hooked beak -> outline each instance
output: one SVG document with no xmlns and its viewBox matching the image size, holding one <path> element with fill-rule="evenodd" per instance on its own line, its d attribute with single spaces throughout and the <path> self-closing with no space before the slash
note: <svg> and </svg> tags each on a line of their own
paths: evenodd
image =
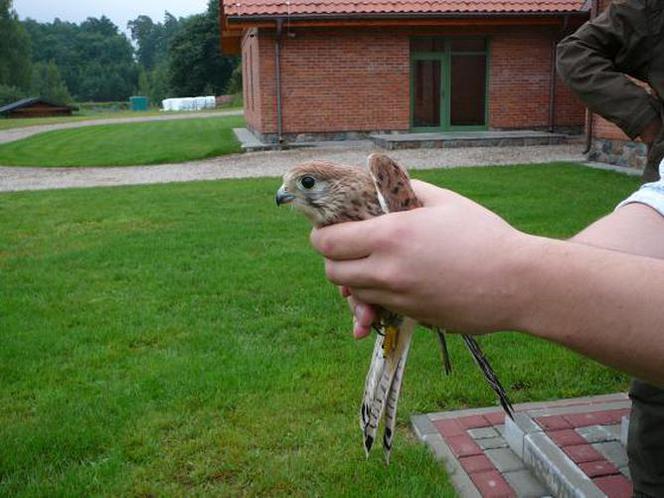
<svg viewBox="0 0 664 498">
<path fill-rule="evenodd" d="M 282 185 L 277 192 L 275 200 L 277 205 L 278 206 L 292 202 L 295 198 L 295 196 L 289 193 L 284 185 Z"/>
</svg>

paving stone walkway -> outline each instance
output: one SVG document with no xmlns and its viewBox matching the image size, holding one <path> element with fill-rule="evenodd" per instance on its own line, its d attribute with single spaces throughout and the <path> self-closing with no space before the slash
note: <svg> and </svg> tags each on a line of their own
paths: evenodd
<svg viewBox="0 0 664 498">
<path fill-rule="evenodd" d="M 466 498 L 549 497 L 591 497 L 628 498 L 633 496 L 625 449 L 628 419 L 631 404 L 625 393 L 517 405 L 514 421 L 505 417 L 504 413 L 494 408 L 474 409 L 412 416 L 412 424 L 416 434 L 444 464 L 460 496 Z"/>
</svg>

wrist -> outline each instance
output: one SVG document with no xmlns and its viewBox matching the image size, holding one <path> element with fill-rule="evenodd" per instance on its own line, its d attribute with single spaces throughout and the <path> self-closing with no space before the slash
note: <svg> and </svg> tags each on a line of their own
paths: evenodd
<svg viewBox="0 0 664 498">
<path fill-rule="evenodd" d="M 537 329 L 535 325 L 538 320 L 538 310 L 542 301 L 537 297 L 542 295 L 542 285 L 546 283 L 547 278 L 544 263 L 547 259 L 547 255 L 555 251 L 555 246 L 558 241 L 541 237 L 524 234 L 519 234 L 519 238 L 509 255 L 505 269 L 505 281 L 508 292 L 508 298 L 505 305 L 506 312 L 504 329 L 528 332 Z"/>
</svg>

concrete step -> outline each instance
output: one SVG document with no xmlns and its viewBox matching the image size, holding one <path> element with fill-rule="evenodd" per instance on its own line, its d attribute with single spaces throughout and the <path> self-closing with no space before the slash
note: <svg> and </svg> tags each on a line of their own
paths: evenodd
<svg viewBox="0 0 664 498">
<path fill-rule="evenodd" d="M 466 132 L 418 133 L 388 134 L 371 134 L 370 139 L 378 146 L 387 150 L 423 148 L 485 147 L 494 146 L 518 146 L 551 145 L 566 144 L 572 137 L 564 134 L 525 130 L 516 131 L 488 131 Z"/>
<path fill-rule="evenodd" d="M 264 143 L 249 130 L 246 128 L 234 128 L 233 131 L 236 137 L 241 144 L 241 148 L 243 152 L 252 152 L 278 149 L 278 145 L 274 144 Z"/>
</svg>

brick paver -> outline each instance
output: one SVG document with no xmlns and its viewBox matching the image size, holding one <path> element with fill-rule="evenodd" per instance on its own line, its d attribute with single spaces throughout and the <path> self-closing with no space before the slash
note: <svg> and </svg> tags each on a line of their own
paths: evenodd
<svg viewBox="0 0 664 498">
<path fill-rule="evenodd" d="M 633 488 L 631 482 L 625 477 L 621 475 L 601 477 L 592 480 L 609 498 L 631 498 L 633 493 Z"/>
<path fill-rule="evenodd" d="M 598 461 L 581 463 L 579 466 L 583 472 L 591 478 L 612 475 L 616 475 L 620 473 L 619 469 L 614 465 L 606 460 L 600 460 Z"/>
<path fill-rule="evenodd" d="M 563 429 L 561 430 L 551 431 L 546 433 L 557 445 L 561 446 L 566 446 L 583 444 L 587 444 L 587 442 L 582 436 L 572 429 Z"/>
<path fill-rule="evenodd" d="M 557 415 L 552 416 L 537 417 L 535 420 L 543 429 L 548 430 L 553 430 L 570 429 L 574 426 L 568 422 L 564 417 Z"/>
<path fill-rule="evenodd" d="M 533 497 L 581 494 L 590 497 L 630 497 L 632 488 L 626 468 L 627 460 L 625 449 L 620 442 L 621 428 L 619 424 L 630 408 L 630 401 L 623 393 L 545 403 L 531 403 L 515 406 L 517 414 L 514 420 L 506 420 L 504 414 L 494 409 L 478 409 L 417 416 L 412 420 L 421 435 L 429 428 L 440 435 L 439 439 L 425 439 L 437 455 L 448 455 L 448 468 L 453 469 L 452 479 L 462 497 L 509 497 L 514 496 Z M 541 444 L 541 451 L 536 449 Z"/>
<path fill-rule="evenodd" d="M 516 493 L 500 473 L 495 470 L 471 474 L 471 479 L 478 489 L 484 498 L 507 498 L 516 497 Z"/>
</svg>

